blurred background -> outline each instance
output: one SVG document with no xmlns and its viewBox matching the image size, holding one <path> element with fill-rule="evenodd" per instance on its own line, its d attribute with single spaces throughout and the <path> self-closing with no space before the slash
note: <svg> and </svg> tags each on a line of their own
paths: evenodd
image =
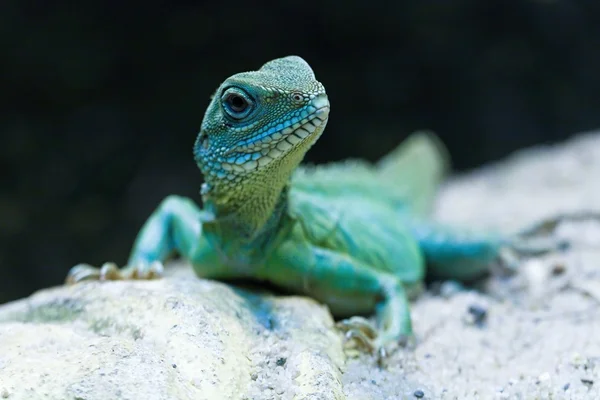
<svg viewBox="0 0 600 400">
<path fill-rule="evenodd" d="M 82 261 L 98 264 L 111 259 L 123 264 L 139 228 L 165 195 L 173 193 L 198 198 L 202 178 L 192 158 L 192 146 L 210 96 L 223 79 L 236 72 L 256 69 L 272 58 L 293 54 L 304 56 L 327 89 L 333 109 L 326 133 L 307 156 L 313 163 L 352 157 L 378 158 L 416 129 L 427 128 L 437 131 L 450 150 L 456 171 L 464 171 L 498 159 L 524 146 L 561 141 L 578 132 L 600 128 L 600 2 L 596 0 L 482 0 L 370 2 L 322 0 L 315 4 L 283 1 L 262 4 L 248 1 L 207 2 L 149 0 L 123 3 L 95 0 L 80 2 L 4 0 L 0 2 L 0 87 L 2 106 L 0 110 L 0 303 L 27 295 L 34 290 L 61 283 L 70 266 Z"/>
</svg>

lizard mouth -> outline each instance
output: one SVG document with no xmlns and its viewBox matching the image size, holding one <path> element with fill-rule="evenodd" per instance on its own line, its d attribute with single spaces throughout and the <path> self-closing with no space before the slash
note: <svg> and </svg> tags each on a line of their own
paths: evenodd
<svg viewBox="0 0 600 400">
<path fill-rule="evenodd" d="M 324 129 L 329 116 L 330 106 L 326 93 L 322 93 L 314 97 L 308 105 L 303 109 L 299 115 L 292 118 L 283 123 L 278 124 L 253 137 L 238 144 L 227 159 L 223 160 L 223 168 L 228 171 L 241 173 L 255 170 L 268 164 L 295 149 L 307 148 L 316 141 Z"/>
<path fill-rule="evenodd" d="M 295 146 L 302 141 L 308 138 L 314 133 L 327 121 L 330 107 L 327 95 L 323 93 L 317 96 L 301 111 L 300 115 L 295 116 L 282 123 L 278 124 L 267 129 L 254 137 L 242 142 L 238 145 L 236 150 L 241 152 L 250 153 L 267 149 L 277 148 L 280 143 L 279 150 L 286 151 Z M 282 143 L 287 143 L 290 147 L 287 146 Z"/>
<path fill-rule="evenodd" d="M 301 144 L 302 142 L 315 141 L 323 130 L 324 126 L 327 122 L 330 108 L 328 104 L 317 109 L 307 117 L 284 128 L 271 136 L 271 141 L 265 143 L 271 151 L 268 154 L 278 155 L 272 150 L 278 150 L 284 153 Z"/>
</svg>

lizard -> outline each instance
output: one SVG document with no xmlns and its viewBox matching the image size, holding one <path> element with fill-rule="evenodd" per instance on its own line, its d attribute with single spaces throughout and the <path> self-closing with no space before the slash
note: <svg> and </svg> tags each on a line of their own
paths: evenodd
<svg viewBox="0 0 600 400">
<path fill-rule="evenodd" d="M 345 338 L 385 356 L 391 346 L 408 342 L 414 337 L 408 302 L 419 292 L 426 277 L 469 281 L 485 273 L 504 248 L 517 248 L 519 236 L 475 233 L 438 224 L 429 217 L 434 196 L 449 167 L 448 153 L 440 140 L 431 132 L 421 131 L 411 135 L 395 149 L 375 163 L 354 159 L 313 166 L 301 164 L 305 155 L 322 134 L 329 120 L 330 104 L 326 91 L 307 62 L 297 55 L 271 60 L 257 70 L 235 74 L 225 80 L 212 96 L 193 147 L 194 158 L 205 179 L 201 187 L 202 209 L 190 198 L 173 195 L 166 197 L 145 223 L 136 238 L 127 264 L 122 269 L 110 261 L 99 268 L 86 264 L 75 265 L 69 272 L 66 281 L 71 284 L 87 280 L 152 279 L 163 275 L 163 263 L 175 253 L 188 260 L 199 278 L 223 280 L 241 278 L 267 282 L 291 292 L 313 297 L 328 306 Z M 375 314 L 375 324 L 365 317 L 369 314 Z"/>
</svg>

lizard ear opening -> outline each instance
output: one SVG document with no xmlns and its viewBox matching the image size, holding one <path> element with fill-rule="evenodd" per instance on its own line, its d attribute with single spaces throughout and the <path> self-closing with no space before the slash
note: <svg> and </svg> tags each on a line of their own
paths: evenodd
<svg viewBox="0 0 600 400">
<path fill-rule="evenodd" d="M 209 142 L 208 135 L 205 134 L 207 133 L 202 133 L 199 140 L 200 140 L 200 144 L 203 149 L 206 150 L 207 150 L 209 146 Z"/>
<path fill-rule="evenodd" d="M 205 156 L 210 144 L 208 135 L 202 130 L 197 137 L 195 142 L 193 151 L 196 162 L 201 162 L 203 156 Z"/>
</svg>

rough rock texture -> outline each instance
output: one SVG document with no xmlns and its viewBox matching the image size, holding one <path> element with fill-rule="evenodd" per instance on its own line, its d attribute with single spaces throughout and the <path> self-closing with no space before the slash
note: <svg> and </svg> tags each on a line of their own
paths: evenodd
<svg viewBox="0 0 600 400">
<path fill-rule="evenodd" d="M 252 399 L 256 398 L 307 399 L 317 392 L 325 399 L 343 399 L 340 368 L 343 364 L 343 353 L 339 337 L 332 328 L 333 322 L 326 308 L 310 300 L 294 297 L 260 296 L 219 283 L 195 279 L 188 268 L 162 281 L 91 283 L 43 291 L 28 299 L 4 306 L 0 311 L 0 384 L 0 398 L 19 399 L 77 399 L 81 400 L 134 399 L 146 400 L 179 399 Z"/>
<path fill-rule="evenodd" d="M 478 285 L 482 292 L 463 290 L 448 282 L 422 295 L 413 306 L 414 325 L 419 342 L 416 349 L 396 352 L 381 369 L 372 357 L 348 351 L 344 358 L 341 341 L 325 308 L 308 299 L 270 295 L 194 278 L 186 267 L 173 267 L 168 278 L 152 282 L 90 283 L 41 291 L 32 297 L 0 307 L 0 399 L 388 399 L 409 398 L 442 399 L 591 399 L 600 397 L 600 222 L 562 223 L 556 235 L 575 241 L 576 245 L 566 252 L 525 261 L 517 274 L 509 277 L 496 275 Z M 600 210 L 600 135 L 586 135 L 559 146 L 522 151 L 505 161 L 453 180 L 442 191 L 436 211 L 437 218 L 456 225 L 513 231 L 539 219 L 565 211 Z"/>
</svg>

